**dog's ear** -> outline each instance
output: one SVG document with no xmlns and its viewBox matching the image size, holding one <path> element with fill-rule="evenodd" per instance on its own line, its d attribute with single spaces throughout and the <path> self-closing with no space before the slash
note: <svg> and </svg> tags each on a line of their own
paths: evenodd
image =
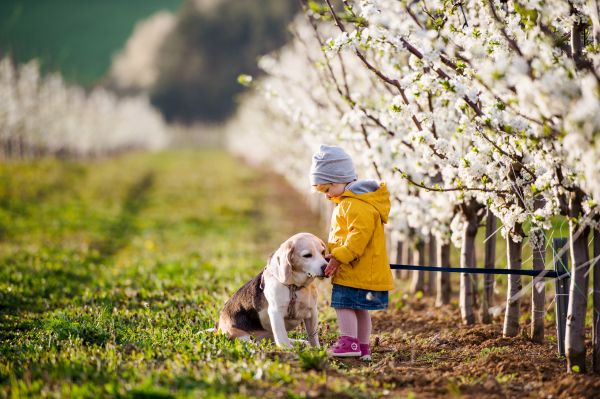
<svg viewBox="0 0 600 399">
<path fill-rule="evenodd" d="M 318 237 L 316 237 L 317 239 L 323 247 L 326 252 L 328 248 L 326 244 Z"/>
<path fill-rule="evenodd" d="M 294 248 L 291 242 L 287 241 L 277 250 L 278 272 L 280 281 L 283 282 L 290 278 L 292 273 L 292 268 L 291 259 L 293 254 Z"/>
</svg>

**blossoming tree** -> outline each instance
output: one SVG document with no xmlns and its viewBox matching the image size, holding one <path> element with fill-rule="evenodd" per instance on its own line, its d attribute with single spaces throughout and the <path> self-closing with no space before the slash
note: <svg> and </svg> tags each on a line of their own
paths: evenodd
<svg viewBox="0 0 600 399">
<path fill-rule="evenodd" d="M 486 208 L 502 222 L 501 233 L 507 240 L 508 268 L 520 270 L 522 263 L 523 222 L 529 220 L 533 227 L 528 234 L 528 243 L 541 252 L 543 231 L 551 226 L 551 216 L 561 214 L 569 217 L 572 273 L 566 344 L 569 371 L 585 371 L 584 329 L 590 261 L 587 249 L 590 226 L 597 228 L 594 199 L 600 195 L 597 131 L 600 126 L 598 55 L 596 43 L 600 37 L 597 4 L 556 0 L 546 2 L 486 1 L 478 2 L 422 1 L 410 4 L 390 0 L 350 2 L 345 0 L 335 6 L 328 0 L 323 4 L 303 2 L 310 31 L 327 57 L 319 60 L 308 41 L 308 32 L 298 32 L 296 48 L 281 52 L 279 60 L 268 57 L 262 62 L 270 77 L 260 84 L 266 94 L 277 102 L 296 126 L 294 135 L 287 135 L 282 128 L 275 135 L 280 142 L 304 140 L 300 157 L 310 160 L 308 148 L 312 143 L 342 140 L 367 174 L 387 181 L 395 200 L 392 214 L 396 229 L 411 227 L 425 236 L 432 225 L 442 245 L 448 242 L 448 229 L 452 230 L 453 242 L 461 246 L 461 267 L 474 267 L 474 239 Z M 512 337 L 519 332 L 519 299 L 522 287 L 518 276 L 509 277 L 503 335 Z M 465 273 L 461 277 L 461 311 L 465 324 L 474 323 L 472 281 Z M 539 337 L 543 323 L 534 323 L 533 335 Z M 541 311 L 539 301 L 534 300 L 533 317 Z"/>
<path fill-rule="evenodd" d="M 160 149 L 168 143 L 168 128 L 159 112 L 152 107 L 147 97 L 141 96 L 120 99 L 114 94 L 100 87 L 87 94 L 83 88 L 66 84 L 58 74 L 41 77 L 36 61 L 16 67 L 8 56 L 0 61 L 0 158 L 28 158 L 52 154 L 77 157 L 94 156 L 132 149 Z"/>
</svg>

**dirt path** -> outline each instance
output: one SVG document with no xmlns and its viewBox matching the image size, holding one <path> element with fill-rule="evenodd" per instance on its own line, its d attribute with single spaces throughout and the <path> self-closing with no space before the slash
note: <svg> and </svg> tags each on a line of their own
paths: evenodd
<svg viewBox="0 0 600 399">
<path fill-rule="evenodd" d="M 566 374 L 566 358 L 557 356 L 556 327 L 552 320 L 546 320 L 546 337 L 543 344 L 532 343 L 527 336 L 530 320 L 526 318 L 522 334 L 514 338 L 502 338 L 502 318 L 498 316 L 492 325 L 463 326 L 458 306 L 450 305 L 435 309 L 433 298 L 426 297 L 405 301 L 401 309 L 373 312 L 374 358 L 370 365 L 358 360 L 333 361 L 327 368 L 327 382 L 318 387 L 313 386 L 306 394 L 313 397 L 340 397 L 340 391 L 330 388 L 341 380 L 347 379 L 353 384 L 365 384 L 380 391 L 382 386 L 388 388 L 382 391 L 392 397 L 411 398 L 483 397 L 494 398 L 600 398 L 600 376 Z M 317 220 L 299 196 L 281 183 L 282 188 L 270 196 L 269 201 L 285 203 L 287 209 L 286 222 L 291 226 L 318 234 Z M 322 298 L 328 300 L 329 284 L 320 284 Z M 521 315 L 526 315 L 530 308 L 529 299 L 523 299 Z M 273 183 L 279 186 L 279 177 L 267 173 Z M 587 339 L 588 356 L 591 366 L 591 340 Z M 324 334 L 321 342 L 326 342 L 332 335 Z M 332 309 L 324 306 L 324 314 L 331 314 Z M 338 332 L 334 320 L 330 332 Z M 394 308 L 397 301 L 391 300 L 390 309 Z M 297 391 L 301 393 L 305 387 L 301 385 Z M 288 356 L 287 361 L 295 362 Z"/>
<path fill-rule="evenodd" d="M 527 398 L 531 397 L 548 398 L 600 398 L 600 378 L 592 375 L 575 375 L 566 373 L 566 359 L 557 357 L 556 332 L 553 322 L 548 321 L 546 325 L 547 337 L 543 344 L 532 343 L 525 334 L 512 338 L 503 338 L 501 323 L 468 327 L 462 326 L 459 309 L 451 305 L 436 309 L 431 298 L 421 298 L 409 302 L 410 310 L 377 311 L 373 315 L 373 331 L 376 335 L 374 349 L 374 361 L 368 365 L 358 360 L 343 361 L 346 367 L 372 377 L 371 385 L 387 386 L 391 397 L 441 398 L 450 397 Z M 591 362 L 591 342 L 588 342 L 588 356 Z"/>
</svg>

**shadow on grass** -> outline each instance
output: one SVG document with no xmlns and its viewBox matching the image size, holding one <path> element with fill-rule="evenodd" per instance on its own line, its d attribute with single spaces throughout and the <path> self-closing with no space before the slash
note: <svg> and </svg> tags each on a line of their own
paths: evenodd
<svg viewBox="0 0 600 399">
<path fill-rule="evenodd" d="M 132 236 L 139 232 L 138 219 L 139 212 L 146 206 L 149 192 L 154 180 L 154 174 L 150 171 L 130 187 L 123 201 L 122 210 L 114 222 L 107 223 L 101 234 L 102 238 L 90 244 L 90 248 L 97 250 L 98 256 L 90 256 L 82 262 L 78 254 L 58 248 L 43 248 L 40 252 L 32 253 L 24 251 L 5 259 L 1 266 L 0 277 L 6 281 L 11 289 L 0 293 L 0 314 L 18 314 L 30 312 L 38 313 L 67 306 L 73 298 L 80 296 L 82 292 L 89 288 L 94 279 L 95 269 L 129 243 Z M 0 318 L 0 337 L 6 338 L 6 330 L 17 330 L 19 326 Z M 26 323 L 22 326 L 27 329 L 30 325 Z"/>
<path fill-rule="evenodd" d="M 91 243 L 90 248 L 95 249 L 99 252 L 100 260 L 109 258 L 129 243 L 132 236 L 138 233 L 140 229 L 137 223 L 137 217 L 140 211 L 147 205 L 148 199 L 148 194 L 154 182 L 154 173 L 150 171 L 145 174 L 141 179 L 130 187 L 126 196 L 124 199 L 121 212 L 115 221 L 107 226 L 103 239 Z"/>
</svg>

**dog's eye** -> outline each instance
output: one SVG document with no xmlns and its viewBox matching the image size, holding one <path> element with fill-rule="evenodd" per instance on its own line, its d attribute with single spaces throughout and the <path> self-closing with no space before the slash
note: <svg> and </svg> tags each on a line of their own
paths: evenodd
<svg viewBox="0 0 600 399">
<path fill-rule="evenodd" d="M 306 254 L 302 257 L 309 258 L 313 257 L 312 256 L 312 254 Z"/>
</svg>

